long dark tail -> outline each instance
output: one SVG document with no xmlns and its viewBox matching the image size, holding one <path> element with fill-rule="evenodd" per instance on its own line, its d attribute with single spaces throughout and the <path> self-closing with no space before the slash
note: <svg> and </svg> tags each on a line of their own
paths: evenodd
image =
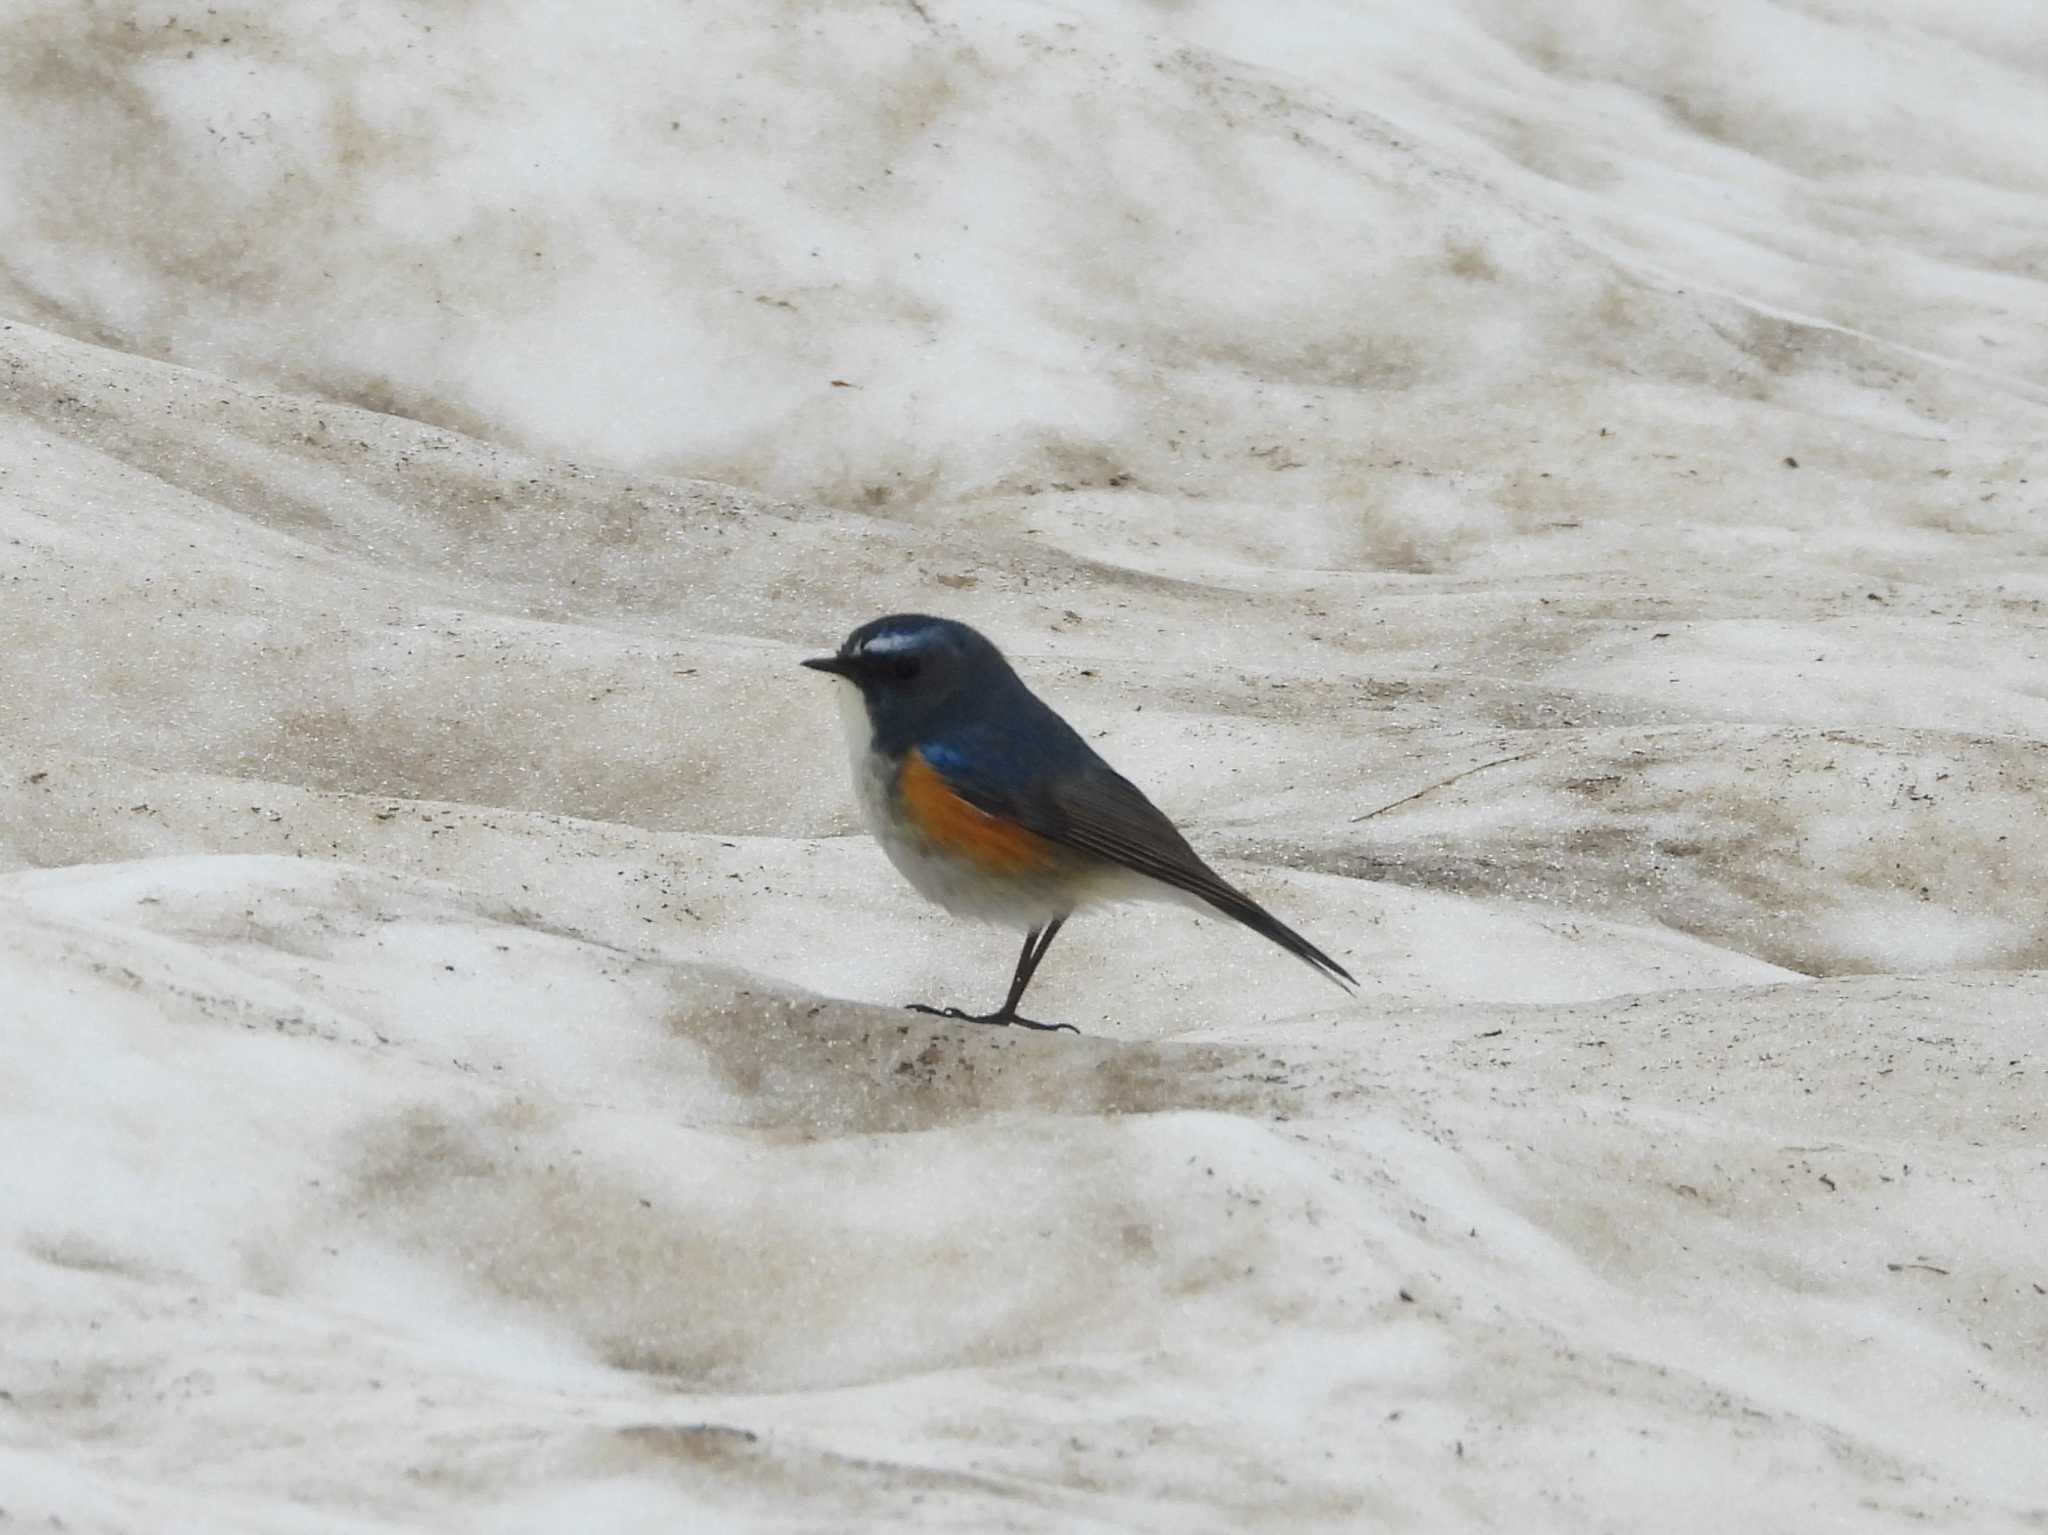
<svg viewBox="0 0 2048 1535">
<path fill-rule="evenodd" d="M 1349 992 L 1357 985 L 1351 974 L 1327 954 L 1233 886 L 1217 878 L 1214 883 L 1184 885 L 1217 910 L 1298 957 Z"/>
<path fill-rule="evenodd" d="M 1057 779 L 1038 800 L 1018 803 L 994 793 L 959 792 L 983 810 L 1015 819 L 1043 836 L 1113 862 L 1192 895 L 1303 960 L 1348 991 L 1357 983 L 1341 965 L 1208 867 L 1171 822 L 1135 786 L 1104 764 L 1070 727 L 1033 698 L 1046 732 L 1069 738 L 1071 747 L 1093 762 L 1086 771 Z"/>
</svg>

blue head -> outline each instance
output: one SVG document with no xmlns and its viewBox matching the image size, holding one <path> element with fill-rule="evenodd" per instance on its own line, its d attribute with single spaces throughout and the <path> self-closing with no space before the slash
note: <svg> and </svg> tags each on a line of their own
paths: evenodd
<svg viewBox="0 0 2048 1535">
<path fill-rule="evenodd" d="M 859 689 L 878 746 L 888 751 L 916 741 L 967 710 L 1024 687 L 996 646 L 976 630 L 956 621 L 920 614 L 898 614 L 875 619 L 853 630 L 833 656 L 804 660 L 803 665 L 844 678 Z"/>
</svg>

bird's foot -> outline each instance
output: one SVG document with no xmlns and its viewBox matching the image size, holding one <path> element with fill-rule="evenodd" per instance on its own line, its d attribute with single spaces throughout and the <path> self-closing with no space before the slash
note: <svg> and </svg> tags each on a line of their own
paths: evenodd
<svg viewBox="0 0 2048 1535">
<path fill-rule="evenodd" d="M 1076 1026 L 1065 1023 L 1051 1023 L 1033 1020 L 1014 1013 L 1006 1014 L 996 1013 L 975 1018 L 977 1022 L 1016 1026 L 1036 1031 L 1049 1032 L 1073 1032 L 1078 1036 L 1080 1032 Z"/>
<path fill-rule="evenodd" d="M 1079 1029 L 1070 1024 L 1041 1022 L 1029 1019 L 1013 1012 L 999 1011 L 979 1015 L 969 1014 L 957 1007 L 940 1008 L 925 1004 L 906 1004 L 907 1010 L 937 1017 L 997 1026 L 1017 1026 L 1037 1031 L 1054 1032 L 1065 1031 L 1079 1034 Z"/>
</svg>

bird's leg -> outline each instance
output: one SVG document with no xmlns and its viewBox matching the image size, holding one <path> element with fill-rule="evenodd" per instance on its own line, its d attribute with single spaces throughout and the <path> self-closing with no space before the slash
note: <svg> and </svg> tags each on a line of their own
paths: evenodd
<svg viewBox="0 0 2048 1535">
<path fill-rule="evenodd" d="M 1064 917 L 1053 919 L 1044 926 L 1030 929 L 1025 939 L 1004 1004 L 995 1013 L 971 1015 L 956 1007 L 937 1008 L 921 1004 L 912 1004 L 909 1010 L 966 1021 L 1006 1026 L 1011 1024 L 1035 1030 L 1080 1032 L 1074 1026 L 1066 1024 L 1049 1024 L 1027 1019 L 1017 1013 L 1016 1008 L 1045 953 L 1064 922 Z"/>
<path fill-rule="evenodd" d="M 981 1021 L 996 1023 L 1016 1023 L 1029 1028 L 1052 1030 L 1063 1028 L 1072 1029 L 1072 1025 L 1049 1025 L 1022 1018 L 1015 1010 L 1050 945 L 1063 923 L 1065 918 L 1055 918 L 1042 928 L 1034 929 L 1028 933 L 1004 1004 L 998 1012 L 984 1017 Z"/>
</svg>

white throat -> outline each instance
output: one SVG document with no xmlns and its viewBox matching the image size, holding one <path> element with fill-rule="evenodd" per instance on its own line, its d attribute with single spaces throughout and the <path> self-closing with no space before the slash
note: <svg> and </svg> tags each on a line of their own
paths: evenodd
<svg viewBox="0 0 2048 1535">
<path fill-rule="evenodd" d="M 876 756 L 872 748 L 873 728 L 861 689 L 850 680 L 835 679 L 838 707 L 857 799 L 865 822 L 872 834 L 883 838 L 889 828 L 887 799 L 890 789 L 886 764 Z"/>
</svg>

